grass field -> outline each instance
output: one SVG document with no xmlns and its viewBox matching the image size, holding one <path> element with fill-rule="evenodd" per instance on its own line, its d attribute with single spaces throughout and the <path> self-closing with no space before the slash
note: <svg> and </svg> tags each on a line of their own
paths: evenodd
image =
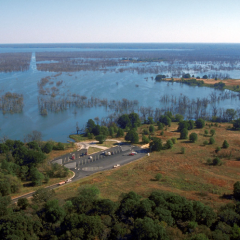
<svg viewBox="0 0 240 240">
<path fill-rule="evenodd" d="M 117 169 L 107 171 L 93 175 L 61 188 L 57 190 L 58 197 L 66 199 L 75 195 L 78 187 L 85 184 L 94 184 L 100 189 L 102 198 L 109 198 L 116 201 L 123 192 L 134 191 L 138 193 L 144 197 L 154 190 L 160 190 L 177 193 L 189 199 L 195 200 L 199 200 L 214 207 L 230 201 L 222 198 L 223 193 L 231 194 L 233 190 L 233 184 L 240 179 L 240 146 L 239 131 L 226 130 L 232 124 L 226 123 L 211 127 L 210 123 L 202 129 L 195 129 L 188 132 L 195 132 L 199 135 L 196 143 L 192 143 L 188 140 L 179 139 L 180 133 L 176 131 L 178 124 L 173 122 L 171 127 L 164 131 L 164 135 L 160 137 L 160 131 L 155 131 L 155 136 L 161 138 L 163 143 L 175 136 L 178 140 L 172 149 L 151 153 L 150 157 L 146 157 Z M 215 129 L 216 133 L 214 136 L 215 144 L 203 146 L 203 140 L 209 140 L 210 135 L 204 135 L 204 129 Z M 208 158 L 212 159 L 217 156 L 221 157 L 223 164 L 222 166 L 213 166 L 206 163 Z M 230 145 L 228 149 L 221 149 L 218 153 L 214 152 L 217 146 L 221 147 L 225 138 Z M 158 172 L 162 175 L 161 181 L 155 181 L 155 176 Z M 138 129 L 140 135 L 143 128 L 146 128 L 150 125 L 145 125 Z M 185 154 L 181 154 L 181 147 L 185 148 Z"/>
</svg>

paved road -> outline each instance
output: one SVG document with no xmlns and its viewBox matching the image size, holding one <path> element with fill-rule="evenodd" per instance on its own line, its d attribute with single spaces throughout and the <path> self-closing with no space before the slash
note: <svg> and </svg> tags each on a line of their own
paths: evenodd
<svg viewBox="0 0 240 240">
<path fill-rule="evenodd" d="M 75 173 L 75 175 L 72 181 L 76 181 L 80 179 L 95 173 L 101 171 L 112 169 L 114 165 L 119 164 L 121 166 L 141 158 L 141 157 L 145 156 L 147 151 L 143 149 L 129 145 L 122 145 L 117 147 L 106 150 L 114 153 L 114 155 L 106 156 L 101 152 L 86 156 L 80 158 L 63 164 Z M 15 198 L 11 201 L 16 203 L 19 198 L 27 198 L 33 195 L 34 192 Z M 57 184 L 45 188 L 54 189 L 61 186 Z M 128 155 L 133 151 L 138 153 L 135 155 Z M 89 159 L 91 155 L 92 159 Z M 66 183 L 69 184 L 71 183 Z"/>
</svg>

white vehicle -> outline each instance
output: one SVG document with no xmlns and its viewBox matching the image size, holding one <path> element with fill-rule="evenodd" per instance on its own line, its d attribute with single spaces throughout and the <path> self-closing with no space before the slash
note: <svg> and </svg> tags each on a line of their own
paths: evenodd
<svg viewBox="0 0 240 240">
<path fill-rule="evenodd" d="M 120 164 L 117 164 L 112 167 L 115 168 L 116 168 L 120 166 Z"/>
<path fill-rule="evenodd" d="M 106 157 L 107 156 L 110 156 L 111 154 L 111 152 L 105 152 Z"/>
<path fill-rule="evenodd" d="M 69 179 L 64 182 L 66 183 L 71 182 L 73 180 Z"/>
<path fill-rule="evenodd" d="M 131 152 L 135 155 L 138 153 L 133 151 Z"/>
<path fill-rule="evenodd" d="M 89 159 L 93 159 L 92 156 L 89 156 Z"/>
</svg>

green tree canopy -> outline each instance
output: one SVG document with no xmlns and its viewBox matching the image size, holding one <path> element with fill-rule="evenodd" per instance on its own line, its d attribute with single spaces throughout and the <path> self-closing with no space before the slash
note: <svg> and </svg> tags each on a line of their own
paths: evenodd
<svg viewBox="0 0 240 240">
<path fill-rule="evenodd" d="M 91 134 L 92 130 L 96 125 L 94 121 L 95 120 L 89 119 L 87 123 L 86 127 Z"/>
<path fill-rule="evenodd" d="M 158 151 L 162 150 L 163 146 L 162 145 L 162 140 L 159 138 L 153 138 L 153 140 L 150 144 L 150 149 L 153 151 Z"/>
<path fill-rule="evenodd" d="M 236 182 L 235 182 L 234 186 L 233 195 L 235 199 L 240 200 L 240 182 L 238 181 Z"/>
<path fill-rule="evenodd" d="M 236 120 L 233 122 L 233 128 L 236 130 L 240 130 L 240 118 Z"/>
<path fill-rule="evenodd" d="M 168 239 L 164 228 L 161 226 L 157 220 L 152 220 L 151 218 L 145 217 L 142 219 L 139 218 L 135 221 L 134 226 L 134 231 L 133 229 L 134 237 L 135 239 L 144 240 L 151 240 Z"/>
<path fill-rule="evenodd" d="M 189 136 L 189 140 L 193 142 L 196 142 L 198 138 L 198 137 L 197 133 L 191 133 Z"/>
<path fill-rule="evenodd" d="M 101 144 L 106 140 L 106 135 L 99 135 L 95 137 L 95 139 L 100 142 L 98 143 Z"/>
<path fill-rule="evenodd" d="M 43 152 L 48 154 L 49 153 L 52 151 L 53 147 L 53 145 L 49 142 L 48 142 L 43 146 L 42 150 Z"/>
<path fill-rule="evenodd" d="M 122 115 L 118 118 L 117 123 L 118 124 L 120 128 L 125 129 L 127 127 L 131 126 L 131 122 L 129 118 L 128 114 L 124 114 Z"/>
<path fill-rule="evenodd" d="M 162 115 L 159 120 L 159 122 L 164 123 L 166 125 L 171 126 L 171 118 L 167 117 L 169 116 Z"/>
<path fill-rule="evenodd" d="M 136 113 L 131 113 L 130 115 L 129 113 L 129 118 L 131 125 L 132 128 L 136 128 L 140 126 L 141 124 L 141 122 L 138 114 Z"/>
<path fill-rule="evenodd" d="M 132 143 L 138 143 L 139 141 L 138 133 L 133 129 L 132 129 L 126 134 L 125 139 L 126 141 L 130 141 Z"/>
<path fill-rule="evenodd" d="M 43 203 L 48 201 L 52 199 L 55 195 L 55 191 L 47 188 L 39 188 L 38 191 L 37 189 L 33 195 L 33 202 L 36 203 Z"/>
<path fill-rule="evenodd" d="M 180 139 L 188 139 L 188 130 L 185 128 L 183 128 L 180 133 Z"/>
<path fill-rule="evenodd" d="M 123 137 L 124 135 L 124 130 L 120 128 L 119 128 L 117 132 L 116 137 Z"/>
<path fill-rule="evenodd" d="M 225 139 L 222 145 L 223 148 L 228 148 L 229 146 L 229 144 Z"/>
<path fill-rule="evenodd" d="M 156 130 L 155 129 L 153 125 L 150 125 L 149 128 L 149 132 L 152 133 Z"/>
<path fill-rule="evenodd" d="M 205 121 L 202 119 L 200 118 L 195 121 L 196 128 L 203 128 L 205 125 Z"/>
<path fill-rule="evenodd" d="M 62 220 L 66 214 L 63 208 L 59 206 L 58 201 L 57 199 L 53 199 L 55 200 L 51 200 L 47 201 L 44 207 L 45 213 L 45 220 L 48 222 L 55 223 Z"/>
</svg>

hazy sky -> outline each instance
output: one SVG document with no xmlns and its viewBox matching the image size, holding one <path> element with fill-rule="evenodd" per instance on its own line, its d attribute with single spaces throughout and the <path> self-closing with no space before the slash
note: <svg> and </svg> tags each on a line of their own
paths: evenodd
<svg viewBox="0 0 240 240">
<path fill-rule="evenodd" d="M 93 42 L 97 43 L 106 42 L 217 42 L 240 43 L 240 0 L 0 0 L 0 43 L 86 43 Z"/>
</svg>

